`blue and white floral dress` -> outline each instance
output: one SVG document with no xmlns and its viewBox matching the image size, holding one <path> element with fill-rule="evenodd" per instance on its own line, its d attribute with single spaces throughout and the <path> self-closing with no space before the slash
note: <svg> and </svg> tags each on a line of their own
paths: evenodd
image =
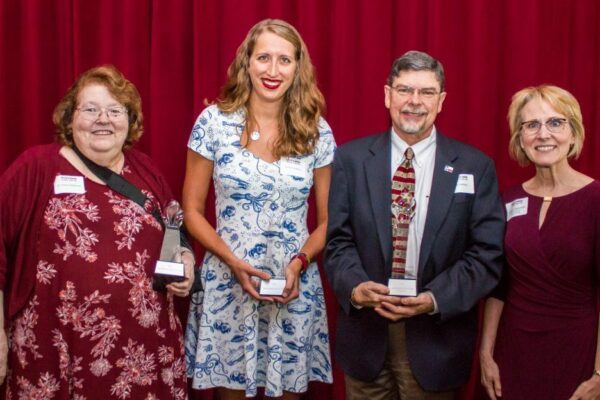
<svg viewBox="0 0 600 400">
<path fill-rule="evenodd" d="M 257 301 L 242 290 L 228 266 L 208 251 L 203 261 L 201 279 L 205 291 L 195 294 L 192 298 L 186 334 L 186 355 L 188 374 L 196 389 L 219 387 L 244 390 L 249 397 L 257 394 L 257 387 L 265 387 L 266 396 L 280 396 L 283 391 L 306 392 L 309 381 L 332 382 L 332 377 L 327 320 L 322 283 L 317 265 L 313 262 L 301 277 L 299 297 L 286 305 Z M 241 146 L 240 139 L 245 123 L 245 113 L 241 111 L 228 114 L 220 112 L 216 106 L 209 106 L 198 116 L 187 147 L 215 163 L 213 175 L 216 198 L 217 232 L 237 257 L 274 276 L 282 276 L 292 256 L 298 252 L 309 236 L 307 225 L 308 198 L 313 181 L 313 169 L 331 164 L 336 145 L 330 128 L 323 118 L 319 125 L 320 136 L 314 153 L 298 157 L 285 157 L 273 163 L 266 162 Z"/>
</svg>

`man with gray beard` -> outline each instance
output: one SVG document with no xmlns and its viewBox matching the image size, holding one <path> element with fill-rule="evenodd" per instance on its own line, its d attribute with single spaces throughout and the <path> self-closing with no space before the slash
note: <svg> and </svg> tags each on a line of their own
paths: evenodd
<svg viewBox="0 0 600 400">
<path fill-rule="evenodd" d="M 440 62 L 423 52 L 409 51 L 394 62 L 384 89 L 386 106 L 389 110 L 392 124 L 391 129 L 386 132 L 353 141 L 338 148 L 334 159 L 325 260 L 325 268 L 340 305 L 337 324 L 336 357 L 345 374 L 347 399 L 453 399 L 455 390 L 468 380 L 478 328 L 477 302 L 495 287 L 501 275 L 504 216 L 498 192 L 495 170 L 492 160 L 476 149 L 441 134 L 433 124 L 446 98 L 444 70 Z"/>
</svg>

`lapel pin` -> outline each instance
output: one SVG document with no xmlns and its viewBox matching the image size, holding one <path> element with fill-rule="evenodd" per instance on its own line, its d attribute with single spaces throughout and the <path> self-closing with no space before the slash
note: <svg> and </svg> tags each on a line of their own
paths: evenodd
<svg viewBox="0 0 600 400">
<path fill-rule="evenodd" d="M 445 165 L 444 170 L 444 171 L 449 173 L 453 173 L 453 167 L 448 165 Z"/>
</svg>

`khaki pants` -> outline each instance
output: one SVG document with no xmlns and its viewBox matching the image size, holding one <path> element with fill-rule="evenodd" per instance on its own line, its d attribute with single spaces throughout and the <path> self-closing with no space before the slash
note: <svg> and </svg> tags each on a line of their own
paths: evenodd
<svg viewBox="0 0 600 400">
<path fill-rule="evenodd" d="M 454 400 L 454 392 L 425 392 L 415 379 L 408 361 L 406 347 L 405 322 L 389 323 L 389 341 L 388 352 L 383 369 L 374 381 L 370 382 L 360 381 L 345 374 L 346 400 Z"/>
</svg>

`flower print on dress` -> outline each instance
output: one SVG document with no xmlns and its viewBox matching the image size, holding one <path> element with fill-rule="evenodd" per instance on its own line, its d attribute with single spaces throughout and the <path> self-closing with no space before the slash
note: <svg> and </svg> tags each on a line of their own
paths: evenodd
<svg viewBox="0 0 600 400">
<path fill-rule="evenodd" d="M 27 359 L 26 359 L 28 350 L 32 355 L 34 359 L 44 358 L 38 351 L 39 347 L 36 343 L 36 337 L 34 331 L 34 329 L 38 322 L 39 315 L 36 308 L 39 304 L 36 294 L 31 299 L 28 305 L 23 311 L 20 317 L 17 318 L 12 325 L 9 335 L 11 347 L 12 351 L 16 353 L 20 364 L 24 369 L 28 364 Z"/>
<path fill-rule="evenodd" d="M 53 337 L 52 341 L 54 347 L 58 348 L 59 360 L 60 378 L 66 381 L 69 388 L 69 394 L 71 398 L 73 397 L 75 388 L 79 389 L 83 388 L 83 378 L 75 379 L 74 374 L 82 370 L 81 364 L 82 357 L 74 357 L 72 360 L 69 350 L 68 344 L 58 329 L 52 330 Z"/>
<path fill-rule="evenodd" d="M 48 285 L 51 281 L 56 275 L 57 271 L 54 265 L 42 260 L 38 260 L 36 278 L 39 282 Z"/>
<path fill-rule="evenodd" d="M 37 387 L 24 377 L 17 377 L 17 381 L 19 388 L 18 399 L 21 400 L 40 399 L 49 400 L 53 398 L 55 393 L 60 389 L 60 383 L 51 373 L 44 373 L 38 378 Z"/>
<path fill-rule="evenodd" d="M 111 394 L 121 399 L 126 399 L 130 397 L 133 385 L 144 386 L 149 386 L 154 381 L 158 379 L 156 371 L 156 367 L 154 354 L 146 352 L 144 344 L 136 345 L 135 341 L 129 339 L 127 346 L 122 348 L 125 356 L 116 361 L 116 366 L 122 370 L 115 383 L 111 387 Z"/>
<path fill-rule="evenodd" d="M 178 400 L 185 400 L 185 391 L 181 388 L 176 388 L 175 384 L 177 380 L 185 380 L 185 361 L 180 357 L 175 358 L 174 354 L 174 350 L 172 347 L 160 346 L 158 350 L 158 357 L 159 363 L 164 367 L 161 371 L 161 378 L 163 383 L 170 387 L 173 399 Z"/>
<path fill-rule="evenodd" d="M 74 331 L 80 333 L 80 338 L 88 337 L 97 342 L 92 348 L 90 354 L 97 359 L 90 363 L 90 371 L 96 376 L 104 376 L 112 367 L 110 363 L 106 358 L 115 346 L 114 342 L 116 341 L 121 331 L 121 326 L 120 321 L 113 316 L 107 316 L 105 310 L 101 307 L 92 307 L 101 304 L 107 304 L 111 294 L 102 295 L 96 290 L 90 295 L 85 297 L 83 302 L 76 306 L 77 296 L 75 285 L 71 282 L 67 280 L 65 289 L 59 291 L 59 298 L 62 304 L 57 309 L 57 315 L 61 323 L 66 326 L 72 325 Z"/>
<path fill-rule="evenodd" d="M 145 271 L 145 265 L 150 257 L 145 249 L 142 254 L 136 253 L 136 261 L 133 263 L 129 262 L 121 264 L 117 263 L 110 263 L 104 277 L 110 283 L 122 284 L 126 282 L 132 285 L 129 294 L 129 301 L 133 307 L 129 309 L 133 318 L 136 317 L 139 324 L 146 328 L 153 326 L 157 327 L 157 332 L 160 337 L 165 337 L 164 329 L 158 329 L 161 306 L 156 292 L 152 289 L 150 280 Z"/>
<path fill-rule="evenodd" d="M 149 192 L 142 190 L 147 199 L 144 209 L 139 205 L 133 201 L 116 194 L 111 190 L 104 193 L 109 199 L 109 204 L 111 204 L 113 212 L 121 217 L 119 223 L 115 222 L 114 230 L 117 236 L 121 236 L 121 239 L 115 241 L 119 250 L 126 248 L 130 251 L 135 240 L 135 235 L 139 233 L 145 224 L 153 227 L 159 230 L 163 229 L 151 212 L 158 203 L 154 196 Z"/>
<path fill-rule="evenodd" d="M 88 228 L 82 228 L 82 217 L 92 222 L 96 222 L 100 220 L 97 206 L 88 201 L 85 195 L 76 194 L 63 197 L 57 197 L 51 198 L 44 214 L 44 220 L 50 229 L 57 231 L 60 241 L 65 243 L 61 246 L 56 242 L 54 253 L 63 255 L 63 260 L 67 260 L 74 253 L 83 258 L 88 262 L 94 262 L 97 258 L 97 254 L 91 249 L 98 241 L 98 235 L 94 233 Z M 73 236 L 75 245 L 68 239 Z"/>
</svg>

